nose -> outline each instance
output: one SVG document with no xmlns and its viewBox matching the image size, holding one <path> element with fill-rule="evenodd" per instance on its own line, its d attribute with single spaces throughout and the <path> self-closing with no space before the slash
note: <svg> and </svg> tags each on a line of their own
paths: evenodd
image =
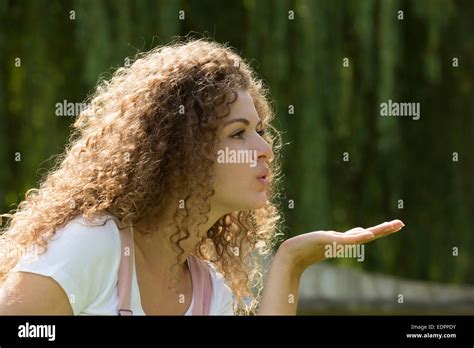
<svg viewBox="0 0 474 348">
<path fill-rule="evenodd" d="M 260 137 L 259 136 L 259 140 L 257 150 L 257 158 L 260 160 L 271 162 L 273 160 L 274 156 L 273 151 L 271 146 L 264 138 Z"/>
</svg>

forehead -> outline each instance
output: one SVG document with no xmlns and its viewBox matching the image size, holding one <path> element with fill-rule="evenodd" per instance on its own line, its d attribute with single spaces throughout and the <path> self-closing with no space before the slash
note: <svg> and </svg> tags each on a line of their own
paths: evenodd
<svg viewBox="0 0 474 348">
<path fill-rule="evenodd" d="M 227 119 L 236 118 L 247 118 L 249 121 L 254 122 L 252 121 L 259 122 L 259 117 L 257 112 L 252 98 L 248 91 L 242 90 L 237 90 L 237 98 L 235 102 L 230 105 L 230 113 Z"/>
</svg>

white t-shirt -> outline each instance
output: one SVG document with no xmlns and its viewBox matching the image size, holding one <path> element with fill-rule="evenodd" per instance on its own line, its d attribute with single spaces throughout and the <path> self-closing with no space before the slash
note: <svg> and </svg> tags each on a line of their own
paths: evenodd
<svg viewBox="0 0 474 348">
<path fill-rule="evenodd" d="M 109 217 L 107 222 L 101 226 L 105 219 L 89 224 L 80 214 L 61 228 L 48 242 L 48 250 L 30 263 L 24 256 L 12 270 L 29 272 L 51 277 L 63 288 L 68 297 L 75 315 L 117 315 L 118 301 L 118 290 L 117 285 L 121 251 L 120 233 L 114 220 Z M 212 282 L 212 290 L 210 315 L 233 315 L 233 293 L 223 277 L 210 262 L 205 262 L 209 266 Z M 136 276 L 136 269 L 133 273 L 131 307 L 135 315 L 146 315 L 141 306 L 140 293 Z M 191 315 L 194 297 L 185 315 Z"/>
</svg>

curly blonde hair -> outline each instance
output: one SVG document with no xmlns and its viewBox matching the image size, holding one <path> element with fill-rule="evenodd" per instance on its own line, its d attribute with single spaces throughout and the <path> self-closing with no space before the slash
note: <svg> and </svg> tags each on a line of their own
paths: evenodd
<svg viewBox="0 0 474 348">
<path fill-rule="evenodd" d="M 281 218 L 274 200 L 280 172 L 279 160 L 280 136 L 270 123 L 274 115 L 266 88 L 247 63 L 228 46 L 205 39 L 187 39 L 138 54 L 129 66 L 118 68 L 109 79 L 101 79 L 74 124 L 68 144 L 38 188 L 28 190 L 23 201 L 9 213 L 0 238 L 1 244 L 0 284 L 19 259 L 18 251 L 34 245 L 44 252 L 47 248 L 47 243 L 57 229 L 81 213 L 88 221 L 107 213 L 112 215 L 125 225 L 134 224 L 153 211 L 158 211 L 167 204 L 167 197 L 178 191 L 185 199 L 185 209 L 177 207 L 173 215 L 175 231 L 170 239 L 181 251 L 179 262 L 184 251 L 179 244 L 189 236 L 190 216 L 206 216 L 210 209 L 208 199 L 214 194 L 211 179 L 216 156 L 215 147 L 218 143 L 217 130 L 222 118 L 229 114 L 229 105 L 236 100 L 236 90 L 244 89 L 251 95 L 260 118 L 267 131 L 263 137 L 273 148 L 275 156 L 270 165 L 269 199 L 263 208 L 247 211 L 237 211 L 221 217 L 207 232 L 207 236 L 198 243 L 194 253 L 202 259 L 211 261 L 223 275 L 234 293 L 234 313 L 239 314 L 255 314 L 263 285 L 262 258 L 270 253 L 282 234 L 279 230 Z"/>
</svg>

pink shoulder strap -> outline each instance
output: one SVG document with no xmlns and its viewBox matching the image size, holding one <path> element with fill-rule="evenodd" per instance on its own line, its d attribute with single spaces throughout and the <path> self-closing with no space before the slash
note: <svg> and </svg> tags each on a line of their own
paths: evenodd
<svg viewBox="0 0 474 348">
<path fill-rule="evenodd" d="M 195 256 L 191 254 L 187 259 L 188 263 L 191 273 L 193 288 L 194 302 L 192 310 L 192 315 L 210 315 L 210 310 L 212 290 L 212 282 L 209 269 L 205 262 L 199 259 Z"/>
<path fill-rule="evenodd" d="M 119 295 L 118 316 L 133 315 L 131 308 L 131 294 L 134 264 L 134 254 L 133 227 L 120 230 L 120 226 L 117 220 L 116 220 L 119 227 L 121 240 L 121 257 L 118 275 L 118 293 Z M 212 290 L 212 282 L 209 269 L 206 263 L 193 255 L 190 255 L 187 260 L 190 269 L 193 287 L 193 302 L 192 315 L 209 315 L 211 302 Z"/>
<path fill-rule="evenodd" d="M 121 244 L 121 257 L 118 276 L 118 292 L 119 296 L 118 315 L 122 316 L 127 315 L 133 315 L 133 311 L 131 309 L 131 291 L 133 275 L 134 261 L 134 252 L 133 231 L 133 227 L 120 230 Z"/>
</svg>

